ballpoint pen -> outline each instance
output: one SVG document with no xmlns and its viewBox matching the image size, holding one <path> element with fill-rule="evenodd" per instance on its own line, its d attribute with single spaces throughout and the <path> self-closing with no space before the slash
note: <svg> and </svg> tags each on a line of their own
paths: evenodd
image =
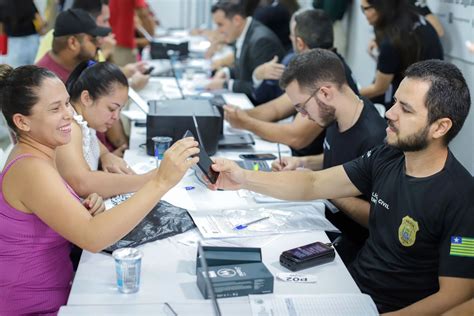
<svg viewBox="0 0 474 316">
<path fill-rule="evenodd" d="M 259 222 L 270 218 L 270 216 L 266 216 L 261 218 L 242 224 L 238 225 L 234 227 L 234 230 L 241 230 L 246 228 L 251 225 Z"/>
<path fill-rule="evenodd" d="M 280 145 L 278 142 L 277 145 L 278 151 L 279 163 L 281 167 L 281 162 L 282 164 L 281 159 L 281 154 Z"/>
</svg>

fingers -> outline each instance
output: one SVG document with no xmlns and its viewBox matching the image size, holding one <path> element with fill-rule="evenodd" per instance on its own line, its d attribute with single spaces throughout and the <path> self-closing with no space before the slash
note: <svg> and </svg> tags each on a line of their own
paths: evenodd
<svg viewBox="0 0 474 316">
<path fill-rule="evenodd" d="M 221 158 L 216 158 L 212 160 L 214 160 L 214 164 L 211 166 L 214 171 L 223 172 L 230 171 L 235 168 L 239 168 L 236 164 L 231 161 L 227 159 Z"/>
<path fill-rule="evenodd" d="M 122 145 L 118 147 L 118 148 L 114 150 L 114 154 L 117 153 L 121 153 L 123 156 L 123 152 L 127 149 L 128 149 L 128 145 L 126 144 L 122 144 Z"/>
<path fill-rule="evenodd" d="M 272 167 L 272 171 L 281 171 L 282 169 L 282 167 L 278 161 L 274 161 L 271 166 Z"/>
<path fill-rule="evenodd" d="M 106 210 L 105 206 L 106 205 L 102 202 L 95 212 L 92 214 L 95 216 L 99 214 L 104 212 Z"/>
<path fill-rule="evenodd" d="M 105 205 L 104 205 L 102 197 L 95 193 L 91 193 L 83 202 L 83 205 L 87 208 L 90 214 L 94 216 L 95 215 L 99 214 L 105 211 Z"/>
<path fill-rule="evenodd" d="M 200 150 L 198 146 L 198 142 L 194 140 L 191 136 L 180 140 L 175 143 L 172 147 L 165 152 L 165 158 L 166 158 L 180 162 L 184 161 L 194 156 L 198 155 Z"/>
<path fill-rule="evenodd" d="M 124 165 L 120 165 L 119 167 L 120 173 L 132 175 L 132 174 L 136 174 L 135 173 L 128 164 Z"/>
<path fill-rule="evenodd" d="M 122 172 L 120 168 L 116 165 L 110 165 L 105 167 L 104 166 L 104 171 L 110 173 L 116 173 L 121 174 Z"/>
</svg>

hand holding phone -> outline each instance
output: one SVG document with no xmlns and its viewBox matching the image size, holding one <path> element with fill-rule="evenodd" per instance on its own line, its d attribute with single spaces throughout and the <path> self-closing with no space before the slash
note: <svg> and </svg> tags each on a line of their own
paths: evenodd
<svg viewBox="0 0 474 316">
<path fill-rule="evenodd" d="M 210 183 L 215 184 L 219 175 L 219 172 L 214 171 L 212 168 L 213 161 L 212 161 L 204 148 L 200 142 L 199 141 L 199 146 L 200 150 L 199 155 L 199 161 L 197 164 L 199 168 Z M 183 137 L 183 138 L 190 137 L 194 137 L 193 133 L 189 130 L 187 130 Z"/>
<path fill-rule="evenodd" d="M 142 73 L 146 75 L 152 74 L 150 73 L 154 70 L 154 66 L 151 66 Z"/>
</svg>

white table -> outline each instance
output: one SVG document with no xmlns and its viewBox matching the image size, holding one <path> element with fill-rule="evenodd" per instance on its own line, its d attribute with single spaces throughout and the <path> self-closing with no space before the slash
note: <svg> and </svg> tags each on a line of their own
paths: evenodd
<svg viewBox="0 0 474 316">
<path fill-rule="evenodd" d="M 84 250 L 73 284 L 67 306 L 61 309 L 61 315 L 98 314 L 150 314 L 159 315 L 163 302 L 169 302 L 176 306 L 180 315 L 211 315 L 210 302 L 204 300 L 196 284 L 195 268 L 196 246 L 179 242 L 189 236 L 196 236 L 197 232 L 193 230 L 183 234 L 150 243 L 140 247 L 144 254 L 142 265 L 141 283 L 140 292 L 133 294 L 122 294 L 117 291 L 114 261 L 110 255 L 100 253 L 95 255 Z M 241 207 L 256 205 L 254 200 L 240 196 L 237 191 L 212 192 L 199 183 L 191 172 L 175 187 L 162 198 L 178 206 L 194 210 L 217 208 Z M 361 293 L 338 255 L 333 262 L 305 270 L 303 274 L 316 274 L 318 279 L 317 283 L 309 284 L 296 284 L 280 281 L 275 278 L 274 285 L 274 293 L 281 294 Z M 263 262 L 274 276 L 281 272 L 290 272 L 279 265 L 279 256 L 282 251 L 316 241 L 329 242 L 326 234 L 320 231 L 280 235 L 271 238 L 264 238 L 262 248 Z M 155 159 L 146 155 L 145 149 L 138 146 L 145 142 L 145 129 L 132 125 L 130 143 L 131 150 L 127 151 L 125 158 L 132 165 L 138 162 L 153 164 Z M 225 314 L 246 315 L 251 312 L 247 297 L 221 299 Z M 277 146 L 257 138 L 255 147 L 246 151 L 250 152 L 277 152 Z M 217 155 L 236 159 L 241 150 L 219 151 Z M 197 189 L 190 191 L 185 191 L 184 186 L 193 185 Z M 284 154 L 289 154 L 289 148 L 283 145 Z M 196 308 L 183 307 L 194 302 Z M 233 132 L 227 125 L 226 132 Z"/>
</svg>

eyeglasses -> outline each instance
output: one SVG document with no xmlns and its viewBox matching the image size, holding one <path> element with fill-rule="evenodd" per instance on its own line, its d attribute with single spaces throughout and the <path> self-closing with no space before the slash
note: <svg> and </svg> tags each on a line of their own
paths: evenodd
<svg viewBox="0 0 474 316">
<path fill-rule="evenodd" d="M 360 5 L 360 6 L 362 13 L 366 14 L 365 13 L 365 11 L 366 11 L 373 8 L 373 7 L 372 5 L 368 5 L 366 6 Z"/>
<path fill-rule="evenodd" d="M 318 90 L 317 88 L 303 104 L 299 103 L 295 105 L 294 106 L 297 112 L 301 113 L 303 115 L 308 115 L 306 108 L 307 103 L 313 98 L 320 89 L 319 87 Z"/>
</svg>

